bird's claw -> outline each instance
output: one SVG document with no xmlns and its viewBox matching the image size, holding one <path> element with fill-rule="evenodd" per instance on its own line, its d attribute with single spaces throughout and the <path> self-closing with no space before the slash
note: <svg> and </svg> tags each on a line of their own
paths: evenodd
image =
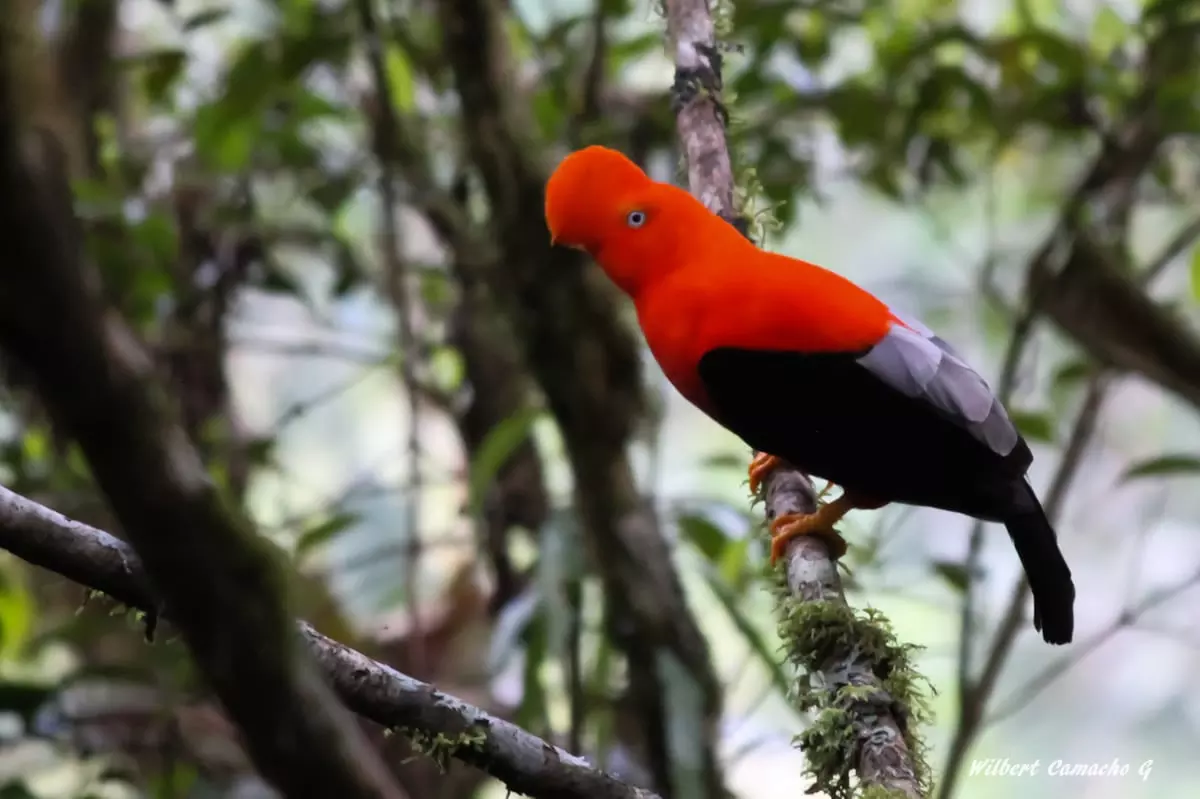
<svg viewBox="0 0 1200 799">
<path fill-rule="evenodd" d="M 836 560 L 844 555 L 847 550 L 847 543 L 833 528 L 849 510 L 856 506 L 845 494 L 831 502 L 823 502 L 824 499 L 834 486 L 828 482 L 815 496 L 816 510 L 810 514 L 784 514 L 776 518 L 770 525 L 772 539 L 771 544 L 770 561 L 773 566 L 783 554 L 791 540 L 802 535 L 812 535 L 822 537 L 826 542 L 832 559 Z M 748 468 L 749 489 L 752 496 L 757 496 L 764 481 L 771 471 L 784 465 L 784 461 L 779 457 L 763 452 L 756 452 Z"/>
<path fill-rule="evenodd" d="M 784 464 L 783 460 L 779 457 L 762 452 L 756 452 L 748 468 L 748 488 L 751 495 L 757 497 L 760 489 L 769 473 Z M 834 487 L 834 483 L 826 483 L 815 496 L 815 501 L 819 505 Z"/>
<path fill-rule="evenodd" d="M 846 541 L 833 528 L 852 507 L 844 495 L 833 502 L 819 506 L 814 513 L 808 514 L 793 513 L 779 516 L 771 524 L 771 539 L 770 562 L 773 566 L 783 556 L 789 543 L 795 538 L 804 535 L 818 536 L 824 540 L 829 550 L 830 558 L 836 561 L 846 553 L 848 546 Z"/>
<path fill-rule="evenodd" d="M 782 465 L 782 460 L 776 456 L 761 452 L 756 452 L 751 462 L 748 470 L 749 484 L 749 491 L 752 496 L 757 496 L 764 480 L 770 472 Z"/>
<path fill-rule="evenodd" d="M 815 502 L 817 505 L 821 505 L 826 497 L 833 488 L 833 484 L 827 482 L 815 496 Z"/>
</svg>

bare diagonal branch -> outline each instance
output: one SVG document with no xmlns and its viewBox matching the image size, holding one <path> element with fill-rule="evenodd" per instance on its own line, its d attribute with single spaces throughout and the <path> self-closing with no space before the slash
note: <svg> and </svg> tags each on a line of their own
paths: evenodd
<svg viewBox="0 0 1200 799">
<path fill-rule="evenodd" d="M 407 728 L 474 742 L 456 749 L 454 756 L 499 778 L 514 792 L 547 799 L 657 799 L 653 793 L 631 787 L 590 766 L 585 761 L 505 721 L 401 673 L 323 635 L 301 621 L 298 631 L 327 681 L 347 706 L 362 716 L 391 729 Z M 64 516 L 0 486 L 0 547 L 35 565 L 102 592 L 131 607 L 153 612 L 159 605 L 140 560 L 131 546 L 107 533 Z"/>
</svg>

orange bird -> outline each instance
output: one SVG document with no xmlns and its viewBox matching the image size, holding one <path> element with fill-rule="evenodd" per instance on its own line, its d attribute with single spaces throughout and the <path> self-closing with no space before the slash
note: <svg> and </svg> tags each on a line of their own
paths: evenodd
<svg viewBox="0 0 1200 799">
<path fill-rule="evenodd" d="M 670 381 L 686 398 L 758 452 L 750 468 L 752 490 L 780 458 L 843 489 L 841 496 L 809 515 L 787 514 L 772 522 L 772 563 L 796 535 L 824 535 L 837 558 L 846 545 L 832 528 L 851 509 L 875 509 L 892 502 L 937 508 L 1005 524 L 1033 592 L 1035 628 L 1053 645 L 1072 640 L 1075 589 L 1053 529 L 1025 475 L 1033 455 L 988 385 L 949 345 L 920 323 L 903 317 L 856 284 L 815 264 L 760 250 L 681 187 L 654 181 L 620 152 L 594 145 L 570 154 L 551 175 L 546 188 L 545 215 L 553 243 L 585 250 L 633 301 L 648 346 Z"/>
</svg>

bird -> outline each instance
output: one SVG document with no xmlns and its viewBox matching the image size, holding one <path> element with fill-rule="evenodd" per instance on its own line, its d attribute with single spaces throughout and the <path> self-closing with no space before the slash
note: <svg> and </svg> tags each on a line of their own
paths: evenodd
<svg viewBox="0 0 1200 799">
<path fill-rule="evenodd" d="M 593 144 L 570 153 L 553 169 L 545 185 L 544 212 L 551 245 L 585 251 L 632 302 L 647 346 L 670 383 L 693 404 L 756 451 L 749 469 L 751 489 L 783 462 L 840 488 L 842 494 L 808 514 L 781 514 L 771 523 L 771 563 L 775 562 L 798 535 L 822 536 L 836 560 L 847 547 L 834 528 L 849 511 L 878 509 L 892 503 L 929 507 L 1005 525 L 1034 597 L 1033 625 L 1048 644 L 1068 644 L 1073 637 L 1075 586 L 1054 529 L 1028 479 L 1033 453 L 985 379 L 945 340 L 843 276 L 813 263 L 761 249 L 682 187 L 653 179 L 620 151 Z"/>
</svg>

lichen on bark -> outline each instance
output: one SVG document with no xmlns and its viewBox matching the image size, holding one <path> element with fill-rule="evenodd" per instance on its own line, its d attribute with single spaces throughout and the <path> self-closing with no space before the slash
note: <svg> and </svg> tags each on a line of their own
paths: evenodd
<svg viewBox="0 0 1200 799">
<path fill-rule="evenodd" d="M 815 780 L 813 788 L 837 799 L 846 799 L 858 791 L 859 796 L 923 798 L 929 789 L 924 745 L 915 730 L 929 714 L 922 689 L 925 683 L 913 666 L 912 655 L 918 648 L 898 641 L 885 617 L 878 610 L 855 611 L 846 603 L 836 565 L 824 543 L 810 536 L 794 541 L 774 572 L 780 632 L 787 658 L 800 672 L 792 698 L 800 710 L 815 713 L 814 723 L 795 739 L 807 760 L 806 772 Z M 672 104 L 685 157 L 689 190 L 711 210 L 750 238 L 772 226 L 771 211 L 750 211 L 755 188 L 752 171 L 735 172 L 727 133 L 729 116 L 722 93 L 722 54 L 732 49 L 718 40 L 733 6 L 726 0 L 665 0 L 664 5 L 676 65 Z M 770 473 L 763 485 L 767 521 L 787 512 L 811 513 L 816 509 L 816 497 L 807 475 L 785 466 Z M 735 174 L 749 181 L 739 192 Z"/>
</svg>

